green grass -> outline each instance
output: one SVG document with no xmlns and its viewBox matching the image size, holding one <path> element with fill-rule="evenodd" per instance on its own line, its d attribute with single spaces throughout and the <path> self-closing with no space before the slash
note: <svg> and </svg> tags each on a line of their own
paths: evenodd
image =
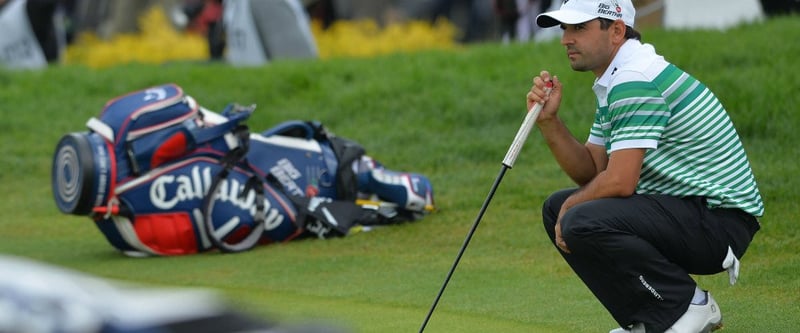
<svg viewBox="0 0 800 333">
<path fill-rule="evenodd" d="M 234 68 L 219 64 L 176 63 L 154 66 L 132 64 L 98 71 L 79 67 L 57 67 L 35 72 L 0 72 L 0 182 L 4 190 L 0 196 L 0 253 L 18 255 L 108 278 L 131 281 L 154 286 L 186 286 L 218 289 L 242 310 L 283 321 L 328 320 L 358 332 L 417 332 L 501 166 L 501 161 L 524 116 L 525 98 L 532 75 L 545 68 L 558 75 L 566 86 L 562 115 L 576 136 L 585 137 L 593 115 L 592 74 L 572 72 L 556 41 L 544 44 L 476 45 L 457 51 L 436 51 L 362 59 L 277 62 L 263 68 Z M 309 240 L 262 247 L 236 255 L 209 253 L 190 257 L 131 259 L 114 252 L 88 218 L 63 215 L 54 206 L 50 189 L 50 169 L 54 145 L 64 133 L 84 130 L 84 125 L 111 97 L 165 82 L 176 82 L 208 109 L 221 110 L 229 102 L 259 105 L 248 125 L 256 131 L 290 119 L 318 119 L 339 135 L 361 142 L 371 155 L 393 169 L 418 172 L 431 177 L 440 211 L 419 222 L 326 241 Z M 743 260 L 740 282 L 731 288 L 725 274 L 697 277 L 703 287 L 712 289 L 726 318 L 726 332 L 800 332 L 800 251 L 798 158 L 800 87 L 800 46 L 797 42 L 798 17 L 786 17 L 726 31 L 644 31 L 645 41 L 653 43 L 659 52 L 706 83 L 726 105 L 741 134 L 766 203 L 761 229 Z M 554 251 L 541 227 L 540 204 L 550 192 L 572 185 L 559 169 L 536 132 L 532 133 L 513 169 L 507 173 L 427 327 L 426 332 L 604 332 L 616 324 Z"/>
</svg>

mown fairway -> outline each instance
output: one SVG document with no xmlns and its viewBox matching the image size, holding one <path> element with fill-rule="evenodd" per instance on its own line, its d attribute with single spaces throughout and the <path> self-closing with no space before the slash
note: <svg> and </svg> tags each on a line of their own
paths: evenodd
<svg viewBox="0 0 800 333">
<path fill-rule="evenodd" d="M 576 136 L 584 139 L 593 116 L 592 74 L 571 72 L 560 46 L 554 43 L 516 45 L 478 45 L 456 51 L 438 51 L 373 58 L 273 63 L 263 68 L 232 68 L 221 64 L 173 63 L 160 66 L 130 65 L 101 70 L 60 66 L 40 72 L 0 72 L 0 213 L 0 253 L 18 255 L 104 277 L 157 286 L 189 286 L 217 289 L 242 309 L 256 315 L 285 321 L 326 320 L 359 332 L 417 332 L 488 191 L 524 115 L 525 97 L 532 75 L 545 68 L 557 74 L 566 87 L 562 115 Z M 132 259 L 115 252 L 88 218 L 62 215 L 55 207 L 50 188 L 50 166 L 55 143 L 66 133 L 85 130 L 85 121 L 98 113 L 106 101 L 121 94 L 166 82 L 176 82 L 208 109 L 222 110 L 227 103 L 258 104 L 249 128 L 259 131 L 289 119 L 317 119 L 337 134 L 363 143 L 368 153 L 392 169 L 428 174 L 434 185 L 439 211 L 422 221 L 326 241 L 311 240 L 262 247 L 236 255 L 210 253 L 188 257 Z M 800 211 L 799 150 L 800 18 L 788 17 L 722 32 L 644 31 L 644 38 L 671 61 L 703 80 L 725 103 L 742 136 L 767 207 L 761 230 L 744 259 L 739 284 L 728 287 L 726 274 L 698 277 L 702 287 L 711 289 L 723 310 L 726 333 L 800 332 Z M 617 325 L 555 252 L 541 228 L 540 204 L 555 189 L 571 186 L 534 130 L 513 169 L 507 173 L 425 332 L 606 332 Z"/>
</svg>

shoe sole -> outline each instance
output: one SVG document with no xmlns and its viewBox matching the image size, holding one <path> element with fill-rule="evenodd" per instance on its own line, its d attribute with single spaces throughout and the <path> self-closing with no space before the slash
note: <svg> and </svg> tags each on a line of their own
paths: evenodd
<svg viewBox="0 0 800 333">
<path fill-rule="evenodd" d="M 719 330 L 723 328 L 723 324 L 721 320 L 720 322 L 716 323 L 709 323 L 704 329 L 699 332 L 701 333 L 708 333 L 713 332 Z"/>
</svg>

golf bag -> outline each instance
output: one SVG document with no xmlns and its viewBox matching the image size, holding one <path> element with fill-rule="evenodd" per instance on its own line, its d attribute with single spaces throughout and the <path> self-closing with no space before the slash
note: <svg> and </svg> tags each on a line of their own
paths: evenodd
<svg viewBox="0 0 800 333">
<path fill-rule="evenodd" d="M 246 251 L 259 244 L 282 242 L 309 236 L 324 238 L 345 236 L 355 226 L 382 225 L 418 220 L 433 209 L 432 185 L 423 175 L 388 170 L 367 156 L 360 144 L 331 134 L 321 123 L 310 121 L 288 121 L 261 133 L 251 133 L 245 122 L 255 109 L 231 104 L 220 114 L 202 108 L 177 85 L 167 84 L 134 92 L 111 100 L 99 115 L 87 122 L 88 131 L 66 134 L 57 144 L 52 167 L 52 186 L 56 204 L 63 213 L 89 216 L 113 247 L 131 256 L 191 254 L 216 249 L 226 252 Z"/>
</svg>

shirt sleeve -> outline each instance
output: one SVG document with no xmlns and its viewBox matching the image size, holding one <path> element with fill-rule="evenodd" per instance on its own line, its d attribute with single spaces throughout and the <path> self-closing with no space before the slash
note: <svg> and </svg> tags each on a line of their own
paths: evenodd
<svg viewBox="0 0 800 333">
<path fill-rule="evenodd" d="M 603 133 L 601 116 L 598 109 L 595 114 L 595 118 L 589 133 L 589 138 L 588 136 L 587 142 L 596 145 L 605 146 L 606 142 L 605 141 L 605 137 Z"/>
</svg>

